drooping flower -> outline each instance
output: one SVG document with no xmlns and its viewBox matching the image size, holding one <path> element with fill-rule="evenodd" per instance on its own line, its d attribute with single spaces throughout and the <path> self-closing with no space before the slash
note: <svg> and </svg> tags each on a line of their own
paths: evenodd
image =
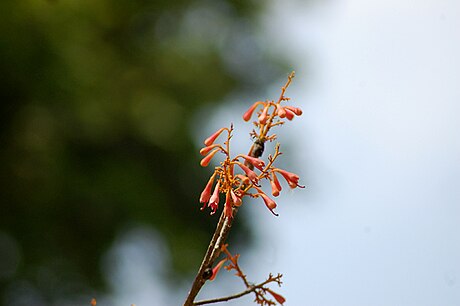
<svg viewBox="0 0 460 306">
<path fill-rule="evenodd" d="M 204 141 L 204 144 L 207 146 L 209 146 L 214 143 L 214 142 L 217 138 L 223 131 L 227 129 L 228 128 L 222 128 L 220 129 L 210 136 Z"/>
<path fill-rule="evenodd" d="M 273 181 L 279 191 L 283 190 L 282 189 L 282 188 L 281 184 L 280 184 L 278 179 L 274 171 L 272 172 L 273 180 Z"/>
<path fill-rule="evenodd" d="M 258 178 L 255 172 L 253 171 L 243 164 L 239 162 L 236 162 L 240 167 L 246 174 L 251 181 L 256 184 L 258 183 Z"/>
<path fill-rule="evenodd" d="M 233 190 L 232 188 L 230 192 L 233 202 L 233 204 L 236 206 L 240 206 L 242 204 L 242 200 L 241 197 L 237 196 Z"/>
<path fill-rule="evenodd" d="M 241 157 L 242 157 L 251 164 L 257 168 L 262 171 L 265 166 L 265 165 L 264 161 L 258 158 L 252 157 L 253 156 L 243 155 L 242 153 Z"/>
<path fill-rule="evenodd" d="M 284 107 L 279 104 L 276 104 L 277 114 L 280 118 L 285 118 L 286 116 L 286 110 L 285 112 Z"/>
<path fill-rule="evenodd" d="M 264 193 L 260 191 L 258 195 L 261 196 L 266 206 L 274 215 L 279 216 L 273 211 L 277 206 L 277 204 L 270 198 Z"/>
<path fill-rule="evenodd" d="M 224 215 L 225 213 L 226 217 L 231 218 L 233 217 L 232 212 L 232 205 L 233 207 L 231 193 L 230 191 L 227 191 L 226 196 L 225 206 L 224 209 Z"/>
<path fill-rule="evenodd" d="M 272 190 L 272 195 L 276 197 L 279 196 L 280 192 L 280 191 L 277 186 L 275 182 L 272 179 L 270 182 Z"/>
<path fill-rule="evenodd" d="M 213 174 L 209 180 L 206 186 L 202 192 L 200 198 L 200 203 L 204 203 L 204 205 L 202 208 L 203 210 L 206 205 L 206 204 L 209 200 L 211 196 L 211 191 L 215 176 L 215 174 Z"/>
<path fill-rule="evenodd" d="M 273 170 L 281 174 L 285 179 L 291 188 L 300 187 L 300 188 L 304 188 L 306 186 L 302 186 L 298 184 L 299 180 L 299 176 L 293 173 L 289 172 L 285 170 L 276 168 L 276 169 Z"/>
<path fill-rule="evenodd" d="M 285 107 L 284 109 L 285 111 L 285 115 L 288 120 L 292 120 L 294 118 L 295 114 L 294 112 L 289 109 Z"/>
<path fill-rule="evenodd" d="M 291 111 L 296 115 L 298 116 L 302 115 L 303 112 L 302 111 L 300 108 L 291 106 L 285 106 L 285 108 Z"/>
<path fill-rule="evenodd" d="M 276 293 L 273 291 L 267 288 L 266 291 L 270 293 L 277 302 L 282 305 L 283 304 L 285 303 L 286 299 L 282 296 L 280 294 Z"/>
<path fill-rule="evenodd" d="M 219 199 L 219 193 L 220 181 L 218 181 L 216 185 L 212 195 L 209 201 L 208 208 L 209 206 L 212 210 L 211 215 L 215 213 L 218 207 Z"/>
</svg>

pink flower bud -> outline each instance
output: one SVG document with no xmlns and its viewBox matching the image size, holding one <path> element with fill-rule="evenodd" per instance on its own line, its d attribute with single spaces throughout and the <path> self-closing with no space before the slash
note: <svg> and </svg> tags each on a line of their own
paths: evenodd
<svg viewBox="0 0 460 306">
<path fill-rule="evenodd" d="M 243 117 L 244 121 L 249 121 L 252 116 L 252 115 L 254 111 L 260 103 L 262 103 L 261 101 L 257 101 L 259 102 L 256 102 L 244 113 Z"/>
<path fill-rule="evenodd" d="M 288 120 L 292 120 L 294 118 L 295 114 L 295 113 L 286 107 L 285 106 L 286 117 Z"/>
<path fill-rule="evenodd" d="M 203 156 L 207 155 L 211 150 L 219 146 L 219 144 L 214 144 L 203 148 L 200 150 L 200 154 Z"/>
<path fill-rule="evenodd" d="M 214 280 L 219 271 L 223 265 L 227 260 L 227 258 L 223 259 L 212 269 L 212 275 L 209 279 L 210 281 Z"/>
<path fill-rule="evenodd" d="M 253 157 L 246 155 L 241 155 L 244 159 L 257 168 L 262 171 L 265 166 L 265 165 L 264 161 L 258 158 Z"/>
<path fill-rule="evenodd" d="M 296 107 L 290 106 L 286 106 L 285 108 L 291 111 L 296 115 L 299 116 L 303 114 L 301 113 L 303 113 L 301 109 Z"/>
<path fill-rule="evenodd" d="M 214 142 L 217 138 L 226 128 L 222 128 L 220 129 L 210 136 L 204 141 L 204 144 L 207 146 L 209 146 L 214 143 Z"/>
<path fill-rule="evenodd" d="M 208 166 L 208 165 L 210 161 L 219 150 L 220 152 L 220 149 L 216 149 L 213 151 L 208 155 L 201 160 L 200 163 L 201 166 L 204 167 Z"/>
<path fill-rule="evenodd" d="M 273 181 L 270 181 L 271 186 L 272 190 L 272 195 L 276 197 L 279 196 L 280 192 L 280 191 L 277 186 Z"/>
<path fill-rule="evenodd" d="M 277 115 L 281 118 L 287 117 L 286 116 L 286 112 L 282 106 L 278 104 L 276 104 L 277 111 Z"/>
</svg>

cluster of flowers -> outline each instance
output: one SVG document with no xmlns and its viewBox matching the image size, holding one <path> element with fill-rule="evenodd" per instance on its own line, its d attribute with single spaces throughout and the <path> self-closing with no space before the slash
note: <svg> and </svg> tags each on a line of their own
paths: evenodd
<svg viewBox="0 0 460 306">
<path fill-rule="evenodd" d="M 216 167 L 200 197 L 200 201 L 203 205 L 202 209 L 210 206 L 211 214 L 215 213 L 218 207 L 220 193 L 225 194 L 224 214 L 231 219 L 234 206 L 239 207 L 242 203 L 242 197 L 247 196 L 255 198 L 262 198 L 267 208 L 275 215 L 276 202 L 263 191 L 259 182 L 263 179 L 269 180 L 271 187 L 271 193 L 273 197 L 277 197 L 282 189 L 277 174 L 281 175 L 291 188 L 304 187 L 299 185 L 299 176 L 295 174 L 273 166 L 275 159 L 280 155 L 279 144 L 275 146 L 275 152 L 273 156 L 269 155 L 267 164 L 259 158 L 262 154 L 264 142 L 276 139 L 276 135 L 267 136 L 271 127 L 284 124 L 283 118 L 291 120 L 296 116 L 300 116 L 302 112 L 300 108 L 280 105 L 281 101 L 290 100 L 282 95 L 278 101 L 257 101 L 243 115 L 244 121 L 249 121 L 258 107 L 262 106 L 257 113 L 258 119 L 253 123 L 259 130 L 259 134 L 254 131 L 250 134 L 262 144 L 262 150 L 255 154 L 253 148 L 248 155 L 240 154 L 232 159 L 230 155 L 230 140 L 232 136 L 233 126 L 229 128 L 221 128 L 204 141 L 204 146 L 199 153 L 204 156 L 200 163 L 204 167 L 208 166 L 212 158 L 220 151 L 225 155 L 225 159 Z M 226 130 L 227 138 L 223 145 L 214 142 Z M 235 172 L 235 168 L 243 171 Z"/>
</svg>

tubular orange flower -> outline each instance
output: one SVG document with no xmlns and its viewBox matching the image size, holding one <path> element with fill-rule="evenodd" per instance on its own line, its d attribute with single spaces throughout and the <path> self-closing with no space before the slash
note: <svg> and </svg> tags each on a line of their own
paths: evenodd
<svg viewBox="0 0 460 306">
<path fill-rule="evenodd" d="M 271 180 L 270 182 L 272 190 L 272 195 L 276 197 L 279 196 L 280 192 L 280 191 L 274 181 Z"/>
<path fill-rule="evenodd" d="M 226 196 L 226 198 L 224 210 L 225 215 L 229 218 L 232 218 L 232 200 L 231 196 L 230 191 L 227 191 Z"/>
<path fill-rule="evenodd" d="M 292 120 L 294 118 L 295 114 L 294 112 L 289 109 L 285 107 L 284 109 L 286 114 L 286 118 L 289 120 Z"/>
<path fill-rule="evenodd" d="M 273 182 L 274 182 L 278 190 L 281 191 L 282 189 L 282 188 L 281 184 L 280 184 L 278 179 L 274 171 L 272 173 L 273 178 Z"/>
<path fill-rule="evenodd" d="M 286 112 L 283 107 L 279 104 L 276 104 L 277 111 L 277 115 L 281 118 L 285 118 L 286 116 Z"/>
<path fill-rule="evenodd" d="M 301 113 L 303 113 L 301 109 L 296 107 L 290 106 L 285 106 L 285 108 L 291 111 L 296 115 L 299 116 L 303 114 Z"/>
<path fill-rule="evenodd" d="M 288 171 L 276 168 L 274 171 L 279 172 L 285 179 L 288 183 L 291 188 L 300 187 L 300 188 L 304 188 L 306 186 L 302 186 L 298 184 L 299 180 L 299 176 L 293 173 L 289 172 Z"/>
<path fill-rule="evenodd" d="M 220 181 L 218 181 L 216 185 L 213 193 L 209 201 L 208 207 L 209 206 L 212 210 L 211 215 L 215 213 L 218 207 L 219 199 L 219 193 Z"/>
<path fill-rule="evenodd" d="M 261 192 L 257 195 L 261 196 L 264 201 L 264 202 L 267 207 L 274 215 L 279 216 L 272 210 L 274 209 L 278 206 L 277 205 L 271 198 L 269 198 L 265 193 Z"/>
<path fill-rule="evenodd" d="M 252 115 L 254 111 L 260 103 L 264 103 L 260 101 L 257 102 L 255 102 L 243 115 L 243 120 L 245 121 L 249 121 L 252 116 Z"/>
<path fill-rule="evenodd" d="M 286 299 L 282 296 L 267 288 L 266 291 L 270 293 L 277 302 L 282 305 L 283 304 L 285 303 Z"/>
<path fill-rule="evenodd" d="M 246 155 L 239 155 L 242 157 L 250 163 L 257 168 L 262 171 L 265 166 L 265 165 L 264 161 L 258 158 L 253 157 Z"/>
<path fill-rule="evenodd" d="M 219 271 L 223 265 L 227 260 L 227 258 L 223 259 L 212 269 L 212 275 L 209 279 L 210 281 L 214 280 Z"/>
<path fill-rule="evenodd" d="M 203 167 L 209 166 L 208 165 L 210 161 L 219 150 L 220 152 L 220 149 L 216 149 L 210 153 L 200 161 L 200 165 Z"/>
<path fill-rule="evenodd" d="M 253 171 L 243 164 L 239 162 L 236 162 L 240 167 L 246 174 L 251 181 L 256 184 L 258 183 L 258 178 L 255 172 Z"/>
<path fill-rule="evenodd" d="M 261 124 L 265 124 L 268 118 L 268 114 L 269 104 L 267 104 L 264 108 L 261 114 L 258 118 L 258 119 Z"/>
<path fill-rule="evenodd" d="M 218 144 L 212 144 L 214 145 L 207 146 L 203 148 L 200 150 L 200 154 L 203 156 L 207 155 L 211 150 L 215 148 L 221 146 Z"/>
<path fill-rule="evenodd" d="M 205 204 L 202 208 L 203 210 L 206 205 L 206 204 L 209 200 L 211 196 L 211 191 L 215 176 L 215 175 L 216 174 L 212 175 L 207 184 L 205 188 L 202 192 L 200 198 L 200 203 L 204 203 Z"/>
<path fill-rule="evenodd" d="M 214 143 L 214 142 L 217 138 L 223 131 L 227 129 L 228 128 L 222 128 L 220 129 L 210 136 L 204 141 L 204 144 L 207 146 L 209 146 Z"/>
<path fill-rule="evenodd" d="M 230 191 L 230 192 L 233 202 L 234 205 L 239 206 L 243 203 L 242 202 L 241 198 L 237 196 L 233 190 Z"/>
</svg>

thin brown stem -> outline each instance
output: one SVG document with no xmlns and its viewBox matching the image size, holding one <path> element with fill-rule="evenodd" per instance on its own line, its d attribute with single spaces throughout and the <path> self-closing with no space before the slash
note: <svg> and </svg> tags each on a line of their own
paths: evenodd
<svg viewBox="0 0 460 306">
<path fill-rule="evenodd" d="M 239 298 L 252 292 L 255 292 L 255 290 L 260 289 L 267 284 L 274 281 L 272 280 L 274 279 L 269 279 L 257 285 L 250 286 L 245 290 L 239 293 L 223 297 L 205 300 L 199 301 L 194 303 L 193 305 L 202 305 L 215 303 L 224 302 L 238 298 Z"/>
</svg>

